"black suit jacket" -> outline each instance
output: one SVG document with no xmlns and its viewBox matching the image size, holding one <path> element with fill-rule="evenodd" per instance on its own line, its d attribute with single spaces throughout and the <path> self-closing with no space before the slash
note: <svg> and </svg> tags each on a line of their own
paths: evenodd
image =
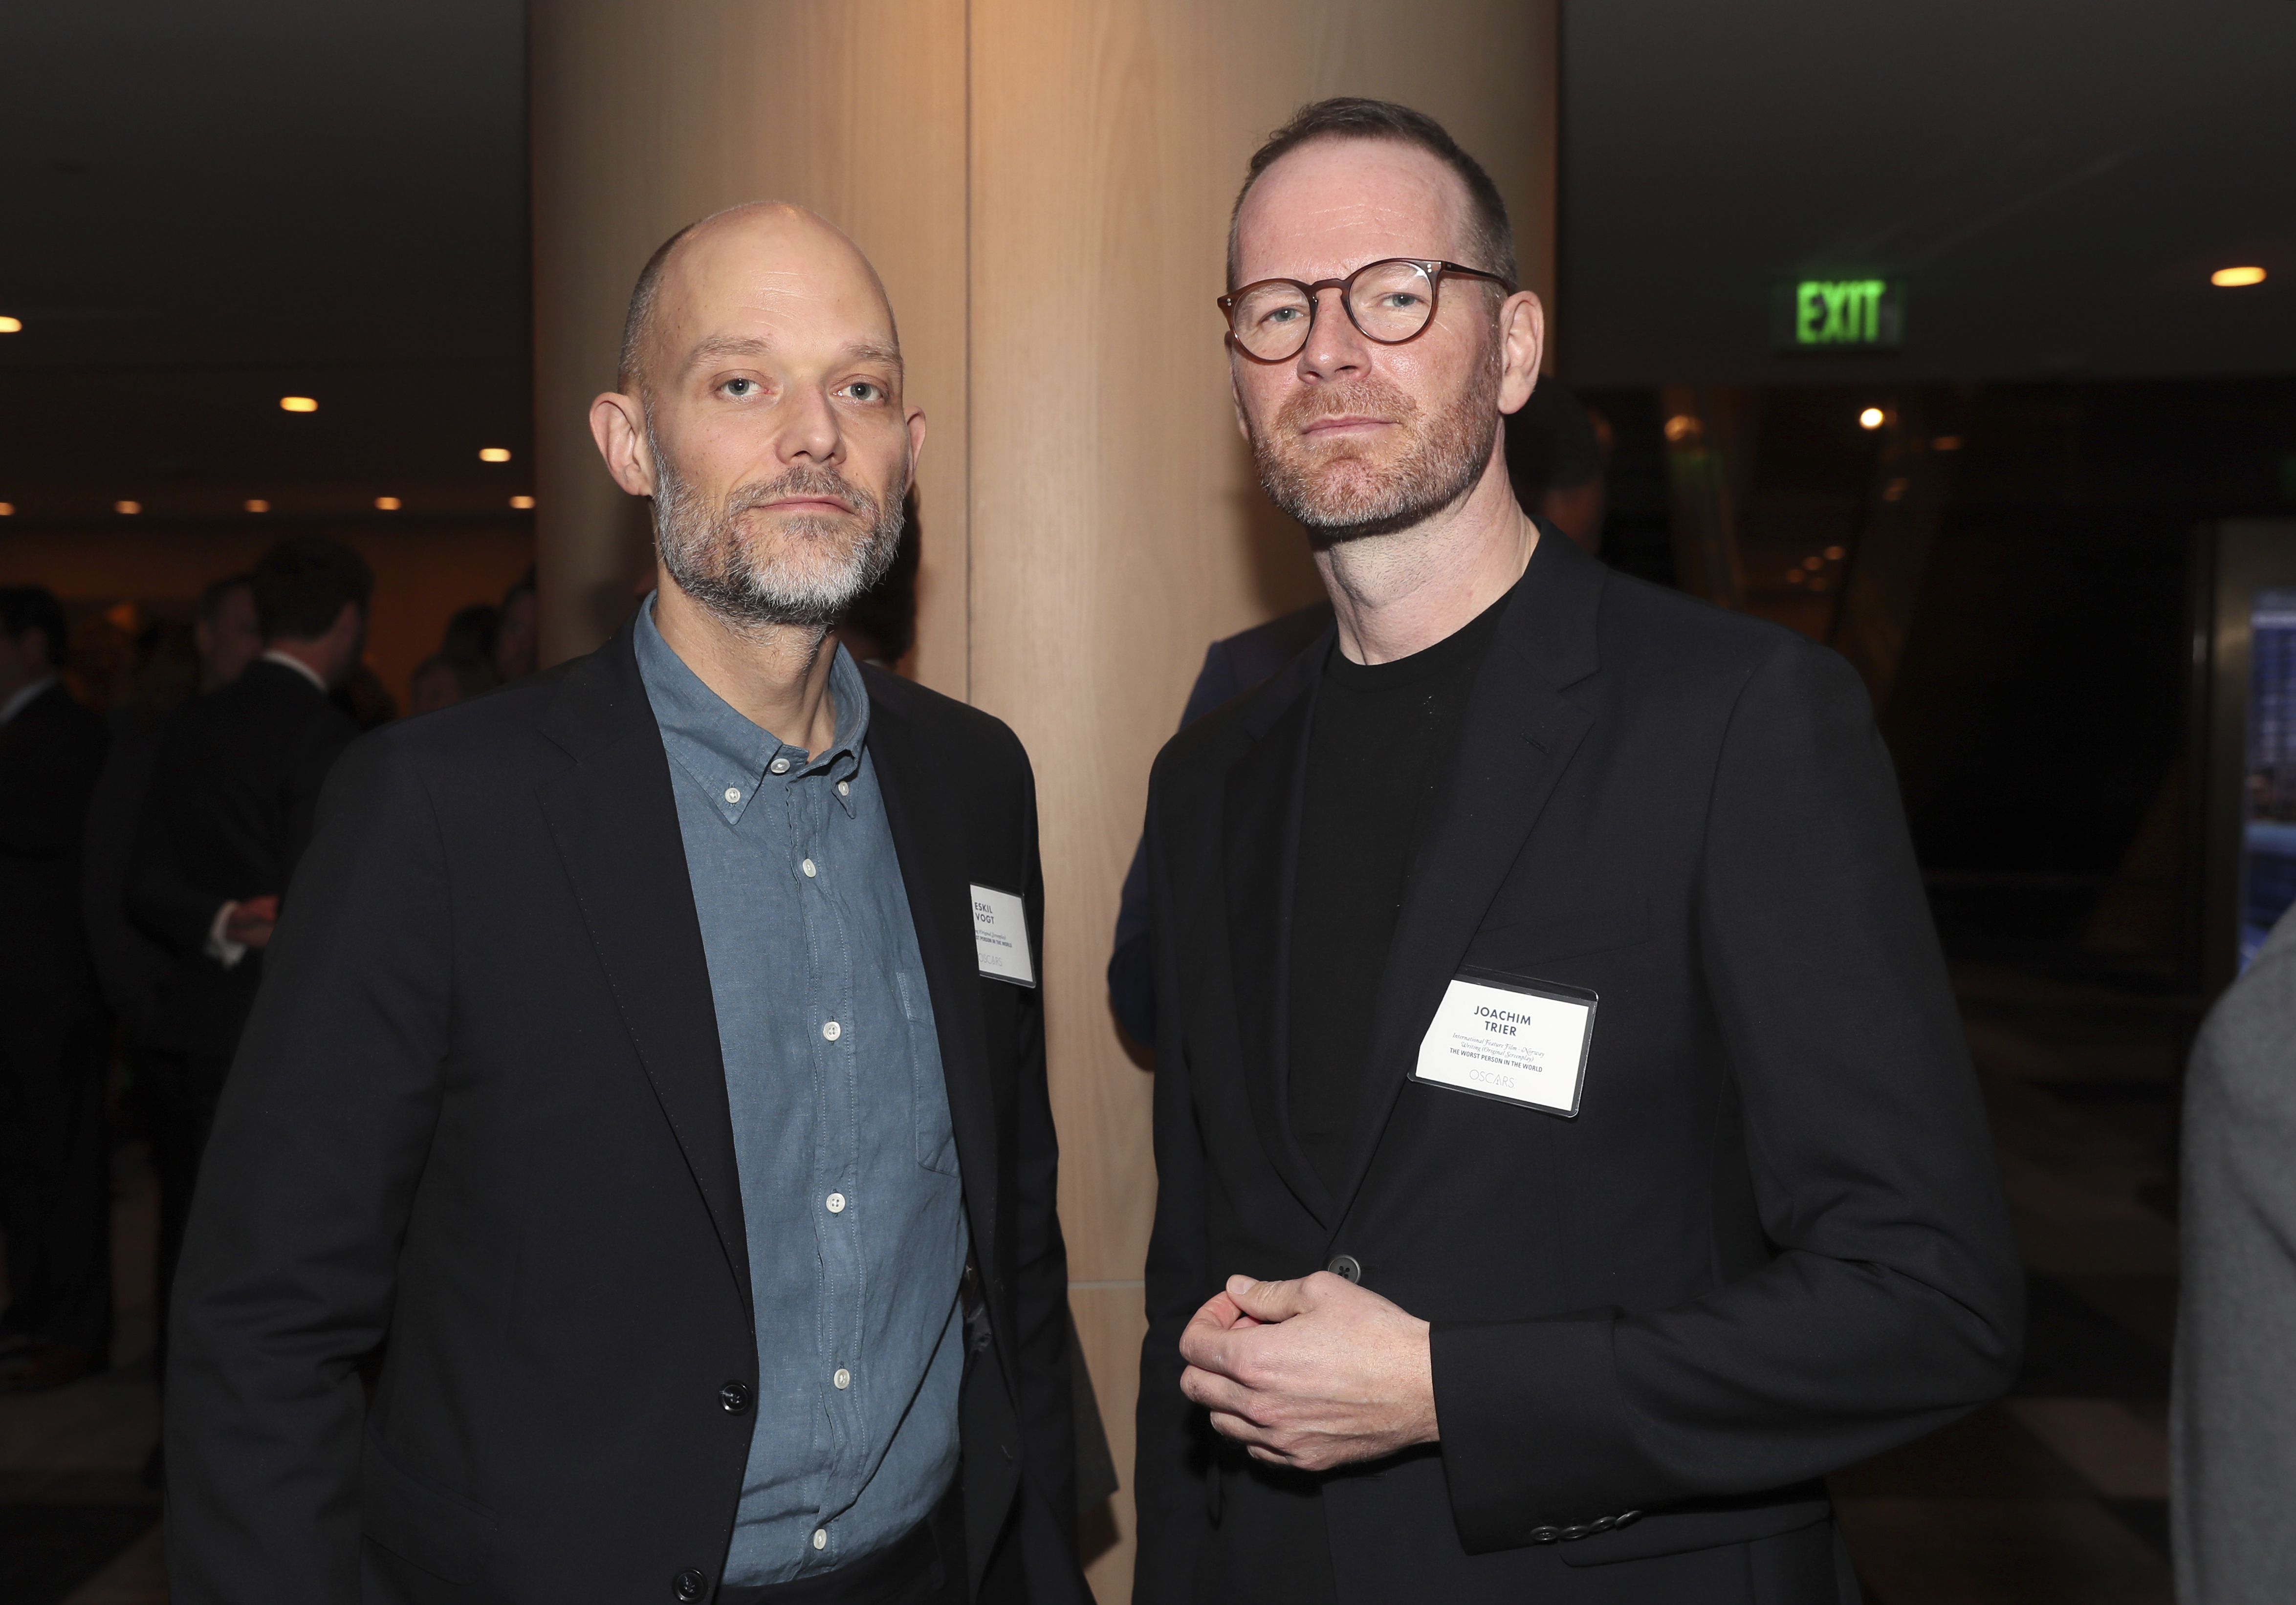
<svg viewBox="0 0 2296 1605">
<path fill-rule="evenodd" d="M 744 1222 L 714 1007 L 667 759 L 625 628 L 599 653 L 359 741 L 331 782 L 207 1151 L 177 1286 L 168 1402 L 168 1559 L 177 1601 L 672 1601 L 678 1574 L 721 1575 L 755 1415 L 728 1413 L 720 1390 L 757 1382 Z M 997 720 L 868 668 L 871 745 L 928 975 L 958 1149 L 980 1307 L 962 1401 L 964 1520 L 972 1578 L 982 1597 L 1070 1605 L 1086 1598 L 1076 1560 L 1064 1271 L 1039 994 L 978 976 L 969 884 L 1022 889 L 1032 935 L 1042 928 L 1033 781 L 1023 750 Z M 389 1339 L 371 1410 L 354 1366 Z"/>
<path fill-rule="evenodd" d="M 168 717 L 135 839 L 126 893 L 130 914 L 173 954 L 173 967 L 154 1000 L 144 1037 L 150 1046 L 220 1058 L 231 1053 L 263 976 L 265 954 L 254 950 L 228 970 L 203 951 L 216 912 L 226 901 L 284 893 L 313 831 L 319 793 L 336 760 L 358 733 L 357 726 L 302 675 L 278 663 L 258 659 L 230 684 L 195 699 Z"/>
<path fill-rule="evenodd" d="M 2006 1386 L 2018 1351 L 2022 1282 L 1972 1075 L 1905 831 L 1892 772 L 1856 676 L 1839 658 L 1793 634 L 1614 575 L 1549 528 L 1484 660 L 1437 819 L 1417 848 L 1372 1028 L 1373 1106 L 1349 1184 L 1327 1191 L 1293 1142 L 1285 1105 L 1287 935 L 1306 743 L 1324 654 L 1312 651 L 1262 688 L 1173 740 L 1155 766 L 1148 827 L 1160 1017 L 1155 1129 L 1160 1192 L 1148 1266 L 1138 1469 L 1141 1605 L 1220 1597 L 1291 1598 L 1299 1543 L 1325 1543 L 1340 1600 L 1830 1600 L 1834 1587 L 1821 1475 L 1939 1426 Z M 1430 1322 L 1440 1445 L 1311 1482 L 1268 1473 L 1213 1437 L 1178 1390 L 1180 1330 L 1229 1273 L 1299 1277 L 1352 1255 L 1364 1284 Z M 1406 1080 L 1437 1002 L 1464 965 L 1596 991 L 1600 999 L 1579 1113 L 1573 1119 Z M 1637 1510 L 1632 1524 L 1557 1536 Z"/>
<path fill-rule="evenodd" d="M 30 700 L 0 730 L 0 986 L 42 992 L 84 985 L 92 974 L 80 931 L 78 897 L 83 823 L 91 793 L 103 764 L 108 736 L 101 718 L 77 702 L 59 680 Z"/>
<path fill-rule="evenodd" d="M 1332 626 L 1333 610 L 1327 599 L 1212 643 L 1184 708 L 1179 728 L 1184 730 L 1225 703 L 1267 681 Z M 1155 1004 L 1144 832 L 1125 879 L 1107 978 L 1111 1009 L 1124 1029 L 1144 1046 L 1153 1048 Z"/>
</svg>

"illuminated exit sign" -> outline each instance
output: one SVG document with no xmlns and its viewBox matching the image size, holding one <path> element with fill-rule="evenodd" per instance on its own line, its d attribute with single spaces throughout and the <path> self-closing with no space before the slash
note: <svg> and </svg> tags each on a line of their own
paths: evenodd
<svg viewBox="0 0 2296 1605">
<path fill-rule="evenodd" d="M 1777 287 L 1773 304 L 1773 341 L 1781 351 L 1814 352 L 1896 349 L 1903 344 L 1905 287 L 1901 283 L 1871 278 L 1807 279 Z"/>
</svg>

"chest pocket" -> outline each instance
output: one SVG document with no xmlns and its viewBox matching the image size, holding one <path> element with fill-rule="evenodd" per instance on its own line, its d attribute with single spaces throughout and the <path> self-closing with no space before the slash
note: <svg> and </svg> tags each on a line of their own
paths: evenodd
<svg viewBox="0 0 2296 1605">
<path fill-rule="evenodd" d="M 924 1169 L 954 1176 L 960 1172 L 945 1079 L 941 1067 L 927 982 L 922 971 L 902 969 L 894 973 L 909 1036 L 915 1161 Z"/>
</svg>

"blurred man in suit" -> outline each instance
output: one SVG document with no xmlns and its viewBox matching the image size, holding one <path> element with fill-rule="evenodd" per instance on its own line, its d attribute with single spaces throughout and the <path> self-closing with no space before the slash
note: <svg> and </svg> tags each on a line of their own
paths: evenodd
<svg viewBox="0 0 2296 1605">
<path fill-rule="evenodd" d="M 1155 766 L 1147 820 L 1160 1053 L 1154 1095 L 1159 1196 L 1148 1265 L 1138 1445 L 1139 1601 L 1803 1605 L 1855 1599 L 1822 1477 L 1948 1421 L 2006 1387 L 2017 1354 L 2022 1281 L 1980 1104 L 1888 764 L 1855 673 L 1802 636 L 1622 578 L 1520 508 L 1498 434 L 1532 389 L 1545 332 L 1538 299 L 1518 290 L 1505 208 L 1485 172 L 1424 114 L 1376 102 L 1310 105 L 1254 157 L 1231 233 L 1228 344 L 1235 411 L 1271 498 L 1307 526 L 1335 627 L 1271 680 L 1174 738 Z"/>
<path fill-rule="evenodd" d="M 162 1355 L 168 1337 L 168 1294 L 209 1131 L 240 1034 L 262 979 L 266 950 L 284 895 L 313 828 L 321 785 L 357 729 L 330 697 L 348 680 L 363 649 L 373 577 L 363 558 L 341 545 L 316 536 L 288 538 L 266 552 L 246 579 L 262 651 L 244 664 L 235 632 L 217 625 L 203 638 L 203 676 L 224 682 L 177 711 L 163 727 L 127 875 L 127 906 L 138 925 L 166 951 L 169 962 L 140 1030 L 138 1063 L 147 1100 L 161 1112 L 153 1132 L 163 1213 L 158 1261 Z M 216 596 L 217 620 L 227 618 L 231 585 Z"/>
<path fill-rule="evenodd" d="M 107 737 L 102 720 L 74 700 L 62 682 L 67 624 L 59 599 L 42 587 L 0 586 L 0 1230 L 5 1230 L 10 1302 L 0 1320 L 0 1390 L 19 1391 L 57 1386 L 106 1365 L 111 1330 L 104 1020 L 77 910 L 81 838 L 88 799 L 103 762 Z"/>
<path fill-rule="evenodd" d="M 160 999 L 177 965 L 176 954 L 130 915 L 126 898 L 135 840 L 154 781 L 170 717 L 181 706 L 157 702 L 142 696 L 132 726 L 115 715 L 111 749 L 88 807 L 81 891 L 84 924 L 106 1001 L 119 1024 L 125 1058 L 148 1126 L 160 1197 L 160 1236 L 155 1262 L 155 1368 L 164 1378 L 168 1289 L 213 1095 L 195 1096 L 180 1053 L 152 1047 Z M 196 601 L 193 633 L 200 694 L 215 692 L 234 683 L 265 650 L 252 580 L 246 573 L 211 581 Z"/>
<path fill-rule="evenodd" d="M 762 203 L 706 218 L 659 250 L 633 293 L 619 389 L 593 402 L 594 435 L 617 483 L 654 503 L 658 588 L 600 651 L 362 741 L 332 786 L 219 1118 L 184 1257 L 168 1403 L 168 1559 L 177 1602 L 658 1600 L 723 1605 L 1079 1605 L 1065 1267 L 1034 954 L 1043 911 L 1032 777 L 1004 725 L 836 649 L 833 621 L 891 562 L 922 430 L 882 285 L 849 240 L 808 211 Z M 371 1411 L 354 1367 L 389 1336 Z"/>
<path fill-rule="evenodd" d="M 2194 1046 L 2185 1087 L 2181 1174 L 2181 1273 L 2170 1416 L 2170 1511 L 2177 1599 L 2184 1605 L 2263 1605 L 2296 1599 L 2296 1528 L 2286 1514 L 2296 1488 L 2296 1381 L 2289 1360 L 2296 1349 L 2296 913 L 2282 918 L 2245 972 L 2211 1009 Z"/>
</svg>

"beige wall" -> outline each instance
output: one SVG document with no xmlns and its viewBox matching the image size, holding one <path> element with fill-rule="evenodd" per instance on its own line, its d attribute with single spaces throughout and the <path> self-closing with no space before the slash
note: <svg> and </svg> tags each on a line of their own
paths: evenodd
<svg viewBox="0 0 2296 1605">
<path fill-rule="evenodd" d="M 1102 979 L 1119 887 L 1137 833 L 1149 762 L 1173 725 L 1208 642 L 1318 595 L 1299 531 L 1266 505 L 1231 420 L 1218 315 L 1226 213 L 1250 151 L 1300 102 L 1341 92 L 1398 98 L 1435 113 L 1493 172 L 1514 214 L 1526 282 L 1545 295 L 1553 283 L 1554 5 L 1473 0 L 1398 8 L 1348 0 L 557 0 L 533 12 L 541 569 L 548 655 L 586 649 L 617 618 L 644 560 L 643 527 L 594 462 L 581 418 L 589 396 L 610 382 L 623 300 L 647 253 L 675 227 L 715 208 L 769 194 L 813 205 L 851 232 L 887 281 L 931 432 L 923 463 L 919 678 L 1005 717 L 1029 747 L 1038 775 L 1048 898 L 1046 974 L 1054 1097 L 1064 1148 L 1063 1208 L 1079 1328 L 1128 1490 L 1142 1260 L 1155 1185 L 1146 1136 L 1150 1077 L 1126 1058 L 1107 1015 Z M 1128 1597 L 1129 1493 L 1115 1503 L 1117 1542 L 1092 1568 L 1103 1602 Z"/>
</svg>

